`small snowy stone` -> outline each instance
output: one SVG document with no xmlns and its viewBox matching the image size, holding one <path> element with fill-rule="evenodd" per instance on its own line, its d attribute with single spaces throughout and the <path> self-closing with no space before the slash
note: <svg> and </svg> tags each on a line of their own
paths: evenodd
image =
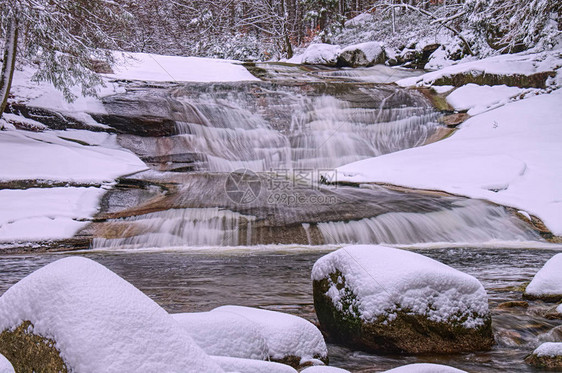
<svg viewBox="0 0 562 373">
<path fill-rule="evenodd" d="M 14 373 L 15 371 L 12 365 L 4 356 L 0 354 L 0 373 Z"/>
<path fill-rule="evenodd" d="M 533 352 L 533 353 L 526 357 L 525 360 L 528 364 L 538 367 L 543 368 L 562 368 L 562 343 L 554 342 L 547 342 L 542 344 L 537 348 Z"/>
<path fill-rule="evenodd" d="M 301 373 L 351 373 L 347 370 L 335 367 L 325 366 L 312 366 L 301 371 Z"/>
<path fill-rule="evenodd" d="M 272 362 L 263 361 L 230 357 L 222 356 L 213 356 L 212 358 L 226 373 L 265 373 L 263 372 L 272 373 L 296 373 L 296 370 L 288 365 Z"/>
<path fill-rule="evenodd" d="M 267 360 L 269 356 L 269 352 L 266 340 L 261 333 L 261 329 L 253 322 L 242 316 L 232 313 L 216 311 L 214 312 L 192 313 L 173 314 L 172 316 L 207 354 L 212 355 L 235 357 L 248 359 Z"/>
<path fill-rule="evenodd" d="M 338 59 L 338 65 L 343 66 L 355 67 L 366 66 L 371 66 L 378 63 L 384 63 L 385 56 L 383 46 L 377 42 L 368 42 L 355 45 L 351 45 L 341 50 Z"/>
<path fill-rule="evenodd" d="M 490 348 L 493 341 L 487 295 L 479 281 L 473 277 L 434 260 L 413 252 L 375 245 L 357 245 L 342 248 L 319 259 L 315 264 L 312 271 L 315 307 L 321 325 L 334 337 L 353 344 L 359 344 L 371 350 L 406 351 L 412 353 L 456 351 Z M 415 325 L 423 324 L 426 332 L 420 333 Z M 450 333 L 455 333 L 455 339 L 451 339 Z M 362 327 L 356 327 L 354 323 L 360 323 Z M 418 343 L 421 338 L 425 343 Z"/>
<path fill-rule="evenodd" d="M 337 65 L 337 59 L 339 55 L 340 51 L 340 47 L 335 45 L 325 44 L 312 44 L 304 51 L 302 58 L 302 64 L 315 64 L 333 66 Z"/>
<path fill-rule="evenodd" d="M 556 302 L 562 299 L 562 253 L 560 253 L 548 260 L 541 270 L 539 270 L 525 290 L 524 296 L 529 299 L 539 299 Z"/>
<path fill-rule="evenodd" d="M 215 309 L 210 313 L 220 312 L 238 315 L 257 325 L 263 337 L 266 339 L 269 350 L 269 355 L 272 360 L 284 362 L 299 359 L 295 365 L 301 365 L 308 361 L 316 359 L 325 360 L 327 357 L 327 348 L 321 332 L 313 324 L 306 320 L 296 316 L 279 312 L 247 307 L 235 306 L 224 306 Z"/>
<path fill-rule="evenodd" d="M 465 371 L 461 370 L 448 366 L 436 364 L 426 363 L 420 363 L 418 364 L 411 364 L 395 368 L 384 372 L 385 373 L 466 373 Z"/>
<path fill-rule="evenodd" d="M 61 358 L 69 371 L 84 372 L 155 372 L 222 372 L 221 368 L 205 354 L 166 311 L 139 290 L 100 264 L 82 257 L 69 257 L 54 262 L 36 271 L 15 284 L 0 297 L 0 331 L 14 330 L 25 321 L 32 322 L 29 330 L 32 334 L 53 340 Z M 27 357 L 21 356 L 24 364 Z M 0 340 L 0 344 L 8 342 Z"/>
</svg>

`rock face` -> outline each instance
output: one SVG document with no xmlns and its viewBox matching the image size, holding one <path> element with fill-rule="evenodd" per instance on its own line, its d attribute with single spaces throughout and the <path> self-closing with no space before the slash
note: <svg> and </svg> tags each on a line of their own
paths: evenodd
<svg viewBox="0 0 562 373">
<path fill-rule="evenodd" d="M 526 299 L 538 299 L 551 302 L 557 302 L 562 300 L 562 253 L 552 257 L 534 277 L 531 282 L 527 287 L 523 295 Z"/>
<path fill-rule="evenodd" d="M 562 343 L 547 342 L 542 344 L 529 355 L 525 358 L 525 362 L 536 367 L 541 368 L 555 369 L 556 368 L 562 368 Z"/>
<path fill-rule="evenodd" d="M 494 342 L 486 293 L 479 281 L 472 277 L 431 259 L 415 253 L 381 246 L 367 245 L 347 246 L 321 258 L 315 263 L 312 273 L 315 309 L 321 326 L 328 335 L 341 343 L 367 350 L 386 353 L 448 353 L 489 349 Z"/>
<path fill-rule="evenodd" d="M 348 46 L 341 51 L 337 59 L 338 66 L 349 67 L 365 67 L 372 66 L 376 64 L 383 64 L 385 61 L 385 53 L 381 44 L 377 42 L 369 42 Z"/>
<path fill-rule="evenodd" d="M 78 257 L 71 257 L 56 261 L 36 271 L 13 286 L 0 297 L 0 353 L 6 356 L 18 372 L 44 371 L 107 372 L 224 372 L 218 365 L 200 349 L 167 312 L 136 288 L 101 265 L 91 260 Z"/>
<path fill-rule="evenodd" d="M 327 44 L 311 44 L 305 51 L 302 57 L 302 63 L 305 64 L 335 66 L 337 65 L 338 56 L 341 50 L 339 46 Z"/>
</svg>

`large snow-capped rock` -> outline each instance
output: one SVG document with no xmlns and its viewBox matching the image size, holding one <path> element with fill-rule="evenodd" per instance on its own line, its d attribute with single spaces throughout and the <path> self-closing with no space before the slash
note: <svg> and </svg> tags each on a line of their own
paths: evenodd
<svg viewBox="0 0 562 373">
<path fill-rule="evenodd" d="M 319 65 L 336 66 L 338 58 L 340 51 L 340 47 L 336 45 L 324 44 L 311 44 L 305 51 L 302 56 L 302 63 L 304 64 Z"/>
<path fill-rule="evenodd" d="M 289 365 L 273 362 L 257 360 L 239 358 L 223 356 L 213 356 L 212 359 L 226 372 L 232 373 L 236 372 L 243 373 L 296 373 L 297 371 Z"/>
<path fill-rule="evenodd" d="M 356 67 L 366 67 L 384 63 L 385 59 L 385 54 L 383 46 L 377 42 L 368 42 L 349 46 L 340 51 L 337 61 L 339 66 Z"/>
<path fill-rule="evenodd" d="M 524 297 L 528 299 L 538 299 L 555 302 L 562 300 L 562 253 L 560 253 L 548 260 L 541 270 L 538 271 L 524 292 Z"/>
<path fill-rule="evenodd" d="M 281 362 L 294 366 L 300 366 L 316 360 L 327 361 L 327 347 L 320 331 L 313 324 L 306 320 L 296 316 L 284 313 L 248 307 L 236 306 L 222 306 L 211 311 L 211 314 L 217 312 L 234 314 L 242 317 L 250 321 L 256 325 L 267 342 L 269 358 L 273 361 Z"/>
<path fill-rule="evenodd" d="M 212 355 L 225 356 L 249 359 L 266 360 L 269 358 L 269 352 L 266 340 L 262 334 L 260 328 L 252 320 L 230 312 L 213 311 L 215 312 L 189 313 L 173 314 L 172 316 L 186 331 L 207 354 Z"/>
<path fill-rule="evenodd" d="M 75 372 L 156 372 L 224 372 L 190 337 L 167 312 L 139 290 L 103 266 L 89 259 L 78 257 L 69 257 L 50 264 L 38 270 L 15 284 L 0 297 L 0 350 L 12 363 L 17 371 L 57 371 L 63 368 Z M 53 358 L 53 366 L 44 366 L 44 357 Z"/>
<path fill-rule="evenodd" d="M 537 348 L 529 355 L 524 360 L 529 364 L 539 368 L 547 368 L 551 369 L 558 368 L 562 368 L 562 343 L 551 342 L 547 342 L 542 344 Z"/>
<path fill-rule="evenodd" d="M 448 366 L 436 364 L 426 363 L 419 363 L 417 364 L 411 364 L 395 368 L 384 372 L 385 373 L 467 373 L 462 370 Z"/>
<path fill-rule="evenodd" d="M 423 353 L 436 352 L 443 353 L 489 349 L 493 343 L 493 339 L 487 295 L 483 287 L 477 279 L 434 260 L 413 252 L 375 245 L 357 245 L 342 248 L 319 259 L 315 264 L 312 271 L 315 309 L 322 328 L 342 343 L 375 351 L 392 352 Z"/>
<path fill-rule="evenodd" d="M 12 365 L 4 356 L 0 354 L 0 373 L 13 373 L 15 372 Z"/>
</svg>

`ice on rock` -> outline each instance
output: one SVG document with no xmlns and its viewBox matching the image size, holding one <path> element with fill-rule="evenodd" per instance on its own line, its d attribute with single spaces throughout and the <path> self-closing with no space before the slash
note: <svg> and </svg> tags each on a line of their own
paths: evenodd
<svg viewBox="0 0 562 373">
<path fill-rule="evenodd" d="M 14 369 L 12 365 L 6 358 L 6 357 L 0 354 L 0 373 L 15 373 Z"/>
<path fill-rule="evenodd" d="M 337 63 L 337 59 L 341 50 L 339 46 L 327 44 L 311 44 L 305 51 L 302 56 L 302 64 L 315 64 L 328 65 L 335 66 Z"/>
<path fill-rule="evenodd" d="M 395 317 L 398 307 L 422 315 L 435 322 L 445 322 L 463 320 L 462 325 L 466 328 L 474 328 L 482 325 L 488 312 L 487 294 L 478 280 L 473 277 L 427 257 L 413 252 L 375 245 L 357 245 L 343 248 L 320 258 L 315 264 L 312 271 L 312 280 L 319 281 L 339 271 L 344 276 L 346 285 L 356 297 L 357 316 L 366 321 L 371 321 L 380 316 Z M 341 302 L 343 289 L 338 289 L 337 284 L 333 284 L 328 293 L 337 309 L 344 306 Z"/>
<path fill-rule="evenodd" d="M 31 321 L 33 334 L 52 339 L 67 367 L 73 372 L 155 372 L 222 372 L 221 368 L 206 354 L 166 311 L 135 287 L 98 263 L 82 257 L 70 257 L 59 260 L 40 269 L 15 284 L 0 297 L 0 331 L 12 330 L 25 321 Z"/>
<path fill-rule="evenodd" d="M 398 367 L 384 372 L 387 373 L 466 373 L 465 371 L 461 370 L 448 366 L 436 364 L 426 363 L 419 363 L 417 364 L 412 364 Z"/>
<path fill-rule="evenodd" d="M 272 362 L 257 360 L 246 359 L 223 356 L 212 356 L 213 360 L 227 373 L 265 373 L 263 372 L 272 373 L 297 373 L 295 369 L 288 365 Z"/>
<path fill-rule="evenodd" d="M 562 253 L 561 253 L 554 256 L 546 262 L 542 269 L 538 271 L 526 289 L 524 294 L 526 298 L 535 299 L 541 299 L 555 301 L 562 299 Z M 556 310 L 562 310 L 559 306 Z"/>
<path fill-rule="evenodd" d="M 249 319 L 233 313 L 217 311 L 213 312 L 173 314 L 174 319 L 182 326 L 195 341 L 207 354 L 212 355 L 235 357 L 248 359 L 267 360 L 269 356 L 268 346 L 266 341 L 257 325 Z"/>
<path fill-rule="evenodd" d="M 243 317 L 256 325 L 267 342 L 269 357 L 274 360 L 283 361 L 289 358 L 300 358 L 300 365 L 307 361 L 318 359 L 325 359 L 327 356 L 327 347 L 320 331 L 313 324 L 306 320 L 296 316 L 279 312 L 239 306 L 224 306 L 214 309 L 211 313 L 219 312 L 224 313 L 229 313 Z"/>
</svg>

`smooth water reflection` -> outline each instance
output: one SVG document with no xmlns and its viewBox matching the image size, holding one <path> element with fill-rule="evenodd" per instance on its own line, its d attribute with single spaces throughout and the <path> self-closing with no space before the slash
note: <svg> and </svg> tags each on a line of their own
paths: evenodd
<svg viewBox="0 0 562 373">
<path fill-rule="evenodd" d="M 230 304 L 260 307 L 292 313 L 316 322 L 312 302 L 310 271 L 315 261 L 327 252 L 266 252 L 252 251 L 231 253 L 217 251 L 210 253 L 176 252 L 114 253 L 104 252 L 79 254 L 99 262 L 129 281 L 171 313 L 206 311 L 221 305 Z M 381 356 L 349 349 L 335 345 L 329 344 L 331 364 L 357 372 L 375 372 L 414 362 L 432 362 L 450 365 L 469 371 L 486 372 L 498 371 L 529 372 L 534 371 L 523 362 L 524 357 L 545 338 L 544 334 L 562 322 L 558 320 L 548 320 L 540 316 L 550 305 L 532 301 L 529 309 L 496 309 L 499 303 L 521 299 L 519 287 L 530 279 L 555 252 L 550 250 L 496 249 L 428 249 L 415 251 L 433 258 L 474 276 L 480 280 L 488 292 L 493 316 L 497 344 L 493 351 L 482 353 L 419 357 L 407 356 Z M 40 254 L 38 255 L 0 256 L 0 293 L 4 292 L 10 286 L 35 270 L 66 255 Z"/>
</svg>

